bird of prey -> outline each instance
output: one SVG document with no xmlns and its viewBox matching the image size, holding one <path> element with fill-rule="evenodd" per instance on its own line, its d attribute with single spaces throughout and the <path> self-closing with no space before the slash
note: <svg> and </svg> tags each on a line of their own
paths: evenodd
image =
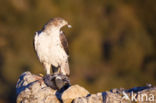
<svg viewBox="0 0 156 103">
<path fill-rule="evenodd" d="M 44 66 L 47 75 L 50 75 L 50 71 L 51 67 L 54 74 L 58 74 L 60 73 L 64 75 L 69 76 L 70 75 L 70 71 L 68 61 L 68 43 L 66 38 L 61 28 L 67 25 L 69 28 L 72 26 L 68 25 L 68 22 L 62 18 L 53 18 L 45 25 L 44 26 L 40 31 L 36 32 L 34 39 L 34 44 L 35 50 L 40 61 Z"/>
</svg>

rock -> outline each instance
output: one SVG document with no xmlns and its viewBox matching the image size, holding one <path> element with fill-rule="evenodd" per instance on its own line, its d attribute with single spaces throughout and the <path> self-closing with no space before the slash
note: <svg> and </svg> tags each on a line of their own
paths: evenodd
<svg viewBox="0 0 156 103">
<path fill-rule="evenodd" d="M 65 76 L 61 75 L 56 75 L 52 76 L 53 77 L 57 79 L 54 79 L 59 88 L 61 88 L 62 89 L 54 89 L 49 86 L 47 85 L 43 79 L 45 79 L 46 78 L 36 75 L 35 75 L 29 72 L 24 72 L 26 73 L 21 74 L 21 76 L 20 76 L 16 86 L 17 99 L 17 103 L 62 103 L 62 100 L 65 103 L 71 103 L 72 100 L 78 97 L 80 97 L 88 95 L 90 93 L 87 90 L 82 87 L 78 85 L 74 85 L 67 88 L 66 85 L 66 84 L 69 84 L 70 82 Z M 63 87 L 62 83 L 63 84 L 66 86 L 63 88 L 61 87 Z M 46 81 L 46 82 L 50 83 L 50 81 Z M 50 75 L 50 79 L 48 80 L 51 80 L 51 76 Z M 64 83 L 61 81 L 65 81 Z M 53 81 L 52 82 L 53 84 Z"/>
<path fill-rule="evenodd" d="M 86 97 L 80 97 L 74 100 L 73 103 L 104 103 L 103 99 L 104 101 L 102 94 L 103 93 L 99 93 L 95 94 L 92 94 Z M 110 101 L 110 103 L 111 103 L 111 102 Z"/>
<path fill-rule="evenodd" d="M 34 75 L 29 72 L 26 72 L 22 74 L 19 79 L 16 86 L 16 91 L 18 96 L 17 99 L 17 103 L 60 103 L 60 102 L 55 95 L 56 91 L 56 90 L 51 89 L 51 88 L 46 86 L 42 78 L 42 77 L 35 75 Z"/>
<path fill-rule="evenodd" d="M 80 97 L 73 100 L 72 103 L 134 103 L 132 102 L 137 103 L 155 103 L 156 101 L 156 87 L 150 87 L 146 86 L 144 87 L 137 87 L 127 90 L 123 90 L 123 88 L 119 89 L 114 89 L 110 91 L 94 94 L 91 94 L 85 97 Z"/>
<path fill-rule="evenodd" d="M 45 82 L 41 76 L 35 75 L 29 72 L 25 72 L 20 76 L 16 86 L 17 99 L 17 103 L 72 103 L 70 102 L 75 103 L 130 103 L 134 102 L 141 103 L 155 103 L 156 99 L 156 87 L 151 86 L 137 87 L 130 89 L 126 90 L 122 88 L 120 89 L 114 89 L 109 91 L 97 93 L 95 94 L 89 94 L 89 92 L 85 89 L 82 87 L 78 85 L 72 85 L 66 88 L 62 88 L 66 83 L 69 84 L 68 78 L 65 77 L 61 75 L 55 75 L 56 79 L 54 79 L 55 81 L 59 80 L 58 83 L 56 83 L 60 89 L 56 90 L 46 85 Z M 47 82 L 50 83 L 50 81 Z M 65 83 L 64 81 L 65 79 Z"/>
<path fill-rule="evenodd" d="M 62 93 L 62 97 L 61 97 L 64 103 L 69 103 L 74 99 L 79 97 L 83 97 L 88 95 L 89 93 L 87 90 L 82 87 L 78 85 L 74 85 L 70 87 Z"/>
</svg>

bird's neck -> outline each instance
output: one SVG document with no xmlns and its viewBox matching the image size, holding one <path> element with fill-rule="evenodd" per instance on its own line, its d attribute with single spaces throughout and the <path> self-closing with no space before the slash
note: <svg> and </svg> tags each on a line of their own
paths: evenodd
<svg viewBox="0 0 156 103">
<path fill-rule="evenodd" d="M 50 36 L 59 36 L 60 32 L 60 29 L 58 28 L 53 28 L 46 31 Z"/>
</svg>

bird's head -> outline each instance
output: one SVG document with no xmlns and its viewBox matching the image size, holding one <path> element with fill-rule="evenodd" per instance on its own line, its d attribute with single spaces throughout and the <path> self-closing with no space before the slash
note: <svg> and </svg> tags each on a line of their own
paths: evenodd
<svg viewBox="0 0 156 103">
<path fill-rule="evenodd" d="M 45 30 L 58 29 L 60 30 L 61 28 L 67 25 L 69 28 L 72 26 L 68 25 L 68 22 L 62 18 L 54 18 L 50 20 L 44 27 Z"/>
</svg>

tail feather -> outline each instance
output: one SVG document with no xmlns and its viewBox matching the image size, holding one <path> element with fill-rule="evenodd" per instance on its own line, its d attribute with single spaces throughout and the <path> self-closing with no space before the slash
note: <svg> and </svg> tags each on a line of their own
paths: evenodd
<svg viewBox="0 0 156 103">
<path fill-rule="evenodd" d="M 70 74 L 69 64 L 68 61 L 64 63 L 61 65 L 61 73 L 63 73 L 65 75 L 69 76 Z"/>
</svg>

